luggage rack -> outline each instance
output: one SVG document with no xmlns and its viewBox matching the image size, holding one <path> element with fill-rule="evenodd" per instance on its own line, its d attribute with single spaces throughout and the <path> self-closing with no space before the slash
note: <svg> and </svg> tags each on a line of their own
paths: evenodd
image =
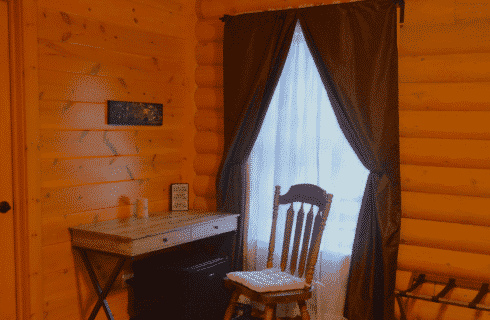
<svg viewBox="0 0 490 320">
<path fill-rule="evenodd" d="M 490 306 L 480 304 L 480 301 L 484 298 L 486 294 L 490 292 L 488 283 L 477 283 L 470 281 L 462 280 L 458 280 L 458 284 L 456 284 L 456 279 L 438 276 L 437 275 L 415 274 L 412 284 L 409 289 L 401 291 L 395 289 L 395 295 L 398 302 L 401 314 L 401 320 L 406 320 L 407 318 L 402 304 L 401 297 L 411 298 L 424 300 L 437 303 L 452 305 L 484 311 L 490 311 Z M 475 297 L 471 302 L 463 302 L 444 298 L 453 288 L 462 288 L 478 290 L 479 286 L 479 291 Z M 418 295 L 411 292 L 413 291 L 424 283 L 432 283 L 446 286 L 436 295 L 434 296 L 422 295 Z"/>
</svg>

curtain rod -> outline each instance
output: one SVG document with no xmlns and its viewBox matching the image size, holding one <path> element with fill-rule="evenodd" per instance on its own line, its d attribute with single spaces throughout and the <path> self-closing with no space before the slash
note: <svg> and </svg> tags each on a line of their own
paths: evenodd
<svg viewBox="0 0 490 320">
<path fill-rule="evenodd" d="M 400 23 L 404 23 L 404 16 L 405 0 L 391 0 L 394 2 L 400 7 Z M 233 16 L 225 14 L 223 17 L 219 18 L 222 22 L 226 22 L 226 20 Z"/>
</svg>

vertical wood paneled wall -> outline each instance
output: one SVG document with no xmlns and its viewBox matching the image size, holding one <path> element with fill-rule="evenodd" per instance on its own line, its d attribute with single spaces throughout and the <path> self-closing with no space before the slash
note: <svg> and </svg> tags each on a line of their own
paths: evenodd
<svg viewBox="0 0 490 320">
<path fill-rule="evenodd" d="M 478 282 L 488 282 L 490 278 L 490 213 L 490 132 L 487 127 L 490 120 L 490 5 L 487 0 L 406 0 L 405 22 L 399 31 L 399 88 L 402 213 L 401 241 L 398 260 L 397 289 L 406 289 L 414 272 L 433 273 Z M 194 186 L 197 196 L 195 204 L 209 205 L 215 195 L 214 183 L 223 143 L 222 114 L 223 102 L 222 53 L 223 23 L 218 19 L 225 14 L 235 14 L 311 6 L 350 1 L 317 1 L 291 0 L 286 2 L 278 0 L 233 2 L 221 0 L 204 0 L 197 5 L 198 22 L 195 30 L 198 41 L 196 56 L 199 66 L 196 71 L 196 82 L 199 87 L 195 96 L 197 109 L 196 126 L 199 131 L 195 139 L 197 156 L 194 165 L 197 176 Z M 479 312 L 469 309 L 418 300 L 404 300 L 404 307 L 410 319 L 490 319 L 488 312 Z M 478 291 L 467 289 L 454 289 L 445 297 L 462 301 L 471 301 Z M 426 284 L 417 291 L 421 294 L 433 295 L 442 290 L 443 286 Z M 486 297 L 484 304 L 490 304 L 490 297 Z M 396 316 L 401 317 L 397 303 Z"/>
<path fill-rule="evenodd" d="M 149 198 L 149 212 L 169 210 L 169 188 L 171 183 L 188 182 L 191 188 L 190 197 L 191 208 L 194 201 L 194 131 L 193 118 L 195 113 L 194 92 L 196 88 L 194 77 L 196 62 L 194 51 L 196 45 L 194 28 L 196 16 L 193 1 L 167 0 L 107 0 L 56 1 L 38 0 L 39 107 L 40 119 L 40 161 L 43 278 L 44 288 L 44 319 L 86 319 L 97 299 L 86 271 L 78 254 L 71 249 L 68 227 L 84 223 L 132 216 L 136 197 Z M 114 100 L 163 103 L 163 126 L 107 126 L 107 100 Z M 127 308 L 127 292 L 121 280 L 117 280 L 115 291 L 107 299 L 116 319 L 129 319 Z M 95 268 L 103 284 L 115 261 L 102 256 L 93 256 Z M 96 319 L 106 319 L 102 309 Z"/>
</svg>

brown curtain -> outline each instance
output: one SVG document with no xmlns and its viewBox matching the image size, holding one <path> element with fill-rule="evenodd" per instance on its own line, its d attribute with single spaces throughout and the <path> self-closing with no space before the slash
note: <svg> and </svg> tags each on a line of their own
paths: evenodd
<svg viewBox="0 0 490 320">
<path fill-rule="evenodd" d="M 289 48 L 294 32 L 294 16 L 284 12 L 268 12 L 249 15 L 242 15 L 226 20 L 224 35 L 223 61 L 224 69 L 224 134 L 225 142 L 224 155 L 217 178 L 217 211 L 240 214 L 238 231 L 233 251 L 233 270 L 243 270 L 243 252 L 245 201 L 246 192 L 245 170 L 246 162 L 259 133 L 263 121 L 286 60 Z"/>
<path fill-rule="evenodd" d="M 373 319 L 394 319 L 394 293 L 401 219 L 398 94 L 398 60 L 396 34 L 396 6 L 391 0 L 381 1 L 368 1 L 310 8 L 301 12 L 300 19 L 307 43 L 329 96 L 333 108 L 342 131 L 360 160 L 370 172 L 366 186 L 359 215 L 351 260 L 344 315 L 348 320 Z M 328 192 L 335 194 L 335 189 Z"/>
<path fill-rule="evenodd" d="M 243 15 L 227 17 L 225 26 L 224 49 L 225 157 L 217 182 L 218 200 L 218 210 L 244 214 L 244 195 L 245 185 L 243 167 L 256 139 L 285 61 L 297 19 L 299 19 L 305 38 L 328 94 L 338 122 L 346 138 L 364 166 L 370 170 L 359 215 L 352 253 L 344 313 L 348 320 L 394 320 L 394 292 L 401 219 L 401 204 L 398 105 L 398 60 L 396 34 L 396 4 L 391 0 L 367 0 L 367 1 Z M 241 269 L 243 230 L 242 225 L 236 247 L 235 266 Z M 330 190 L 335 196 L 335 190 Z"/>
</svg>

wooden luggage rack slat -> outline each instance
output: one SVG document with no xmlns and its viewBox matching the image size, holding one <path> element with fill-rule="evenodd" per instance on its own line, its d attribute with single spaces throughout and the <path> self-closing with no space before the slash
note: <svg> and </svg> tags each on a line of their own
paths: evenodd
<svg viewBox="0 0 490 320">
<path fill-rule="evenodd" d="M 480 301 L 484 298 L 486 294 L 490 292 L 488 283 L 476 283 L 472 281 L 462 280 L 433 275 L 421 274 L 414 274 L 412 284 L 409 289 L 401 291 L 395 289 L 395 294 L 400 308 L 401 316 L 401 320 L 407 320 L 401 299 L 403 297 L 424 300 L 444 304 L 452 305 L 485 311 L 490 311 L 490 306 L 480 304 Z M 475 297 L 471 302 L 463 302 L 444 298 L 453 288 L 461 288 L 479 290 L 479 291 Z M 412 294 L 413 291 L 424 283 L 431 283 L 445 286 L 437 295 L 433 296 Z"/>
</svg>

